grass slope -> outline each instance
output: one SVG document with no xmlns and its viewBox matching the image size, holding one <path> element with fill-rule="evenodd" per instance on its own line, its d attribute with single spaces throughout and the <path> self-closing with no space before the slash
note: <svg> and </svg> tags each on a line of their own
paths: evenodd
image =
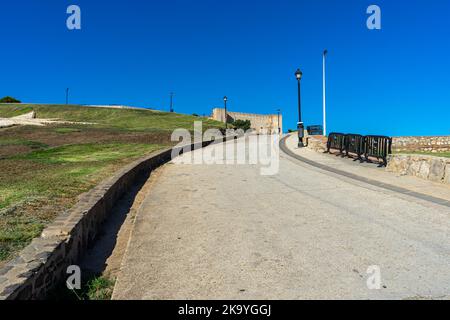
<svg viewBox="0 0 450 320">
<path fill-rule="evenodd" d="M 0 105 L 0 117 L 12 117 L 27 113 L 35 110 L 38 118 L 55 118 L 75 122 L 85 122 L 96 123 L 96 127 L 111 127 L 119 129 L 135 131 L 143 131 L 162 130 L 171 131 L 176 128 L 184 128 L 189 130 L 193 130 L 193 121 L 202 119 L 204 128 L 221 127 L 221 123 L 205 118 L 195 117 L 187 115 L 155 111 L 144 109 L 119 109 L 95 107 L 82 107 L 74 105 L 37 105 L 15 104 Z"/>
<path fill-rule="evenodd" d="M 55 218 L 59 213 L 75 204 L 78 195 L 89 190 L 102 180 L 110 176 L 118 169 L 128 163 L 144 155 L 172 144 L 169 137 L 173 129 L 180 128 L 193 129 L 193 121 L 203 120 L 203 129 L 214 127 L 222 127 L 221 123 L 192 116 L 143 110 L 95 108 L 91 107 L 46 105 L 0 105 L 0 117 L 10 117 L 20 115 L 35 110 L 38 118 L 55 118 L 68 121 L 97 123 L 93 125 L 74 125 L 64 124 L 41 127 L 29 126 L 20 126 L 0 130 L 0 266 L 42 232 L 43 228 Z"/>
</svg>

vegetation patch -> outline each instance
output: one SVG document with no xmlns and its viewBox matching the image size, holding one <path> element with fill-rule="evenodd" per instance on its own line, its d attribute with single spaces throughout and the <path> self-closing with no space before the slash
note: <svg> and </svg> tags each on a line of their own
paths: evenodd
<svg viewBox="0 0 450 320">
<path fill-rule="evenodd" d="M 402 152 L 400 152 L 396 154 L 406 154 L 421 155 L 425 155 L 439 157 L 445 157 L 450 158 L 450 152 L 410 152 L 406 153 Z"/>
<path fill-rule="evenodd" d="M 64 301 L 92 300 L 111 300 L 115 283 L 115 281 L 105 276 L 101 275 L 93 275 L 90 274 L 82 276 L 81 287 L 80 289 L 71 289 L 67 288 L 66 283 L 62 283 L 55 288 L 50 294 L 48 298 L 49 300 Z"/>
<path fill-rule="evenodd" d="M 55 128 L 55 132 L 62 134 L 64 134 L 76 132 L 80 132 L 83 130 L 76 128 L 64 127 L 62 128 Z"/>
<path fill-rule="evenodd" d="M 44 150 L 36 151 L 19 157 L 17 158 L 31 160 L 49 164 L 64 163 L 92 163 L 95 167 L 95 163 L 102 162 L 107 162 L 127 158 L 134 158 L 158 149 L 159 145 L 145 144 L 108 143 L 110 144 L 90 144 L 68 145 Z"/>
<path fill-rule="evenodd" d="M 75 204 L 79 195 L 90 190 L 101 181 L 111 176 L 125 165 L 147 154 L 174 144 L 170 139 L 171 132 L 177 128 L 193 129 L 193 124 L 200 119 L 192 116 L 146 110 L 97 108 L 74 106 L 3 104 L 0 108 L 0 117 L 12 117 L 35 110 L 38 118 L 51 118 L 69 121 L 97 123 L 93 125 L 73 125 L 21 126 L 0 130 L 0 267 L 35 237 L 39 236 L 42 231 L 57 215 Z M 204 131 L 209 128 L 220 128 L 224 124 L 202 118 Z"/>
<path fill-rule="evenodd" d="M 0 99 L 0 103 L 21 103 L 21 101 L 12 97 L 8 96 L 4 97 Z"/>
</svg>

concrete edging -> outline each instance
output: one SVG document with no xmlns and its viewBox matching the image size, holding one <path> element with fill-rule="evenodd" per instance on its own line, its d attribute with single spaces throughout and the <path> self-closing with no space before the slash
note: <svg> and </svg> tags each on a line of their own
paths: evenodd
<svg viewBox="0 0 450 320">
<path fill-rule="evenodd" d="M 187 149 L 194 150 L 202 148 L 214 143 L 220 143 L 235 139 L 234 135 L 220 139 L 195 143 L 182 147 L 174 147 L 155 152 L 136 161 L 124 167 L 111 178 L 104 181 L 86 193 L 81 195 L 78 202 L 72 208 L 61 214 L 44 230 L 39 238 L 35 238 L 30 244 L 21 251 L 17 257 L 0 269 L 0 300 L 15 300 L 44 299 L 55 286 L 67 276 L 66 271 L 68 266 L 76 264 L 90 244 L 94 241 L 102 224 L 115 204 L 139 178 L 148 177 L 151 171 L 171 160 L 172 151 L 182 154 Z"/>
</svg>

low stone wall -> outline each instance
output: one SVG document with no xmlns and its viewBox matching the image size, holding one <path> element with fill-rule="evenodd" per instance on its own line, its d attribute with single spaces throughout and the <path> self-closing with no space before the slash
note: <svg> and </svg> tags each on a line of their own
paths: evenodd
<svg viewBox="0 0 450 320">
<path fill-rule="evenodd" d="M 327 137 L 321 136 L 306 136 L 305 138 L 307 145 L 307 147 L 313 149 L 314 151 L 321 152 L 325 152 L 327 149 Z"/>
<path fill-rule="evenodd" d="M 87 193 L 83 194 L 75 206 L 62 214 L 49 226 L 45 229 L 40 237 L 35 239 L 24 249 L 19 253 L 18 257 L 8 263 L 0 271 L 0 300 L 14 300 L 44 299 L 53 288 L 67 277 L 66 271 L 68 266 L 76 264 L 88 247 L 95 239 L 102 224 L 108 216 L 115 203 L 136 183 L 139 178 L 148 177 L 151 171 L 161 165 L 171 160 L 172 148 L 151 154 L 125 167 L 112 178 L 100 184 Z M 210 141 L 190 145 L 192 150 L 210 145 Z M 215 143 L 235 138 L 229 137 L 216 140 Z"/>
<path fill-rule="evenodd" d="M 390 155 L 388 158 L 388 165 L 386 170 L 400 175 L 409 175 L 418 177 L 436 182 L 450 184 L 450 158 L 445 158 L 422 155 Z"/>
<path fill-rule="evenodd" d="M 393 137 L 393 143 L 392 148 L 394 152 L 420 152 L 418 151 L 435 153 L 440 152 L 446 152 L 450 151 L 450 136 L 428 136 L 430 137 L 422 136 L 410 136 L 408 137 Z"/>
</svg>

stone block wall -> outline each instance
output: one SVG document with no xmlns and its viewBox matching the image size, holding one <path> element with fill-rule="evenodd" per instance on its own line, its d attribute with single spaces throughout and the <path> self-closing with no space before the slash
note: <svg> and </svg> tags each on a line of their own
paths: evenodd
<svg viewBox="0 0 450 320">
<path fill-rule="evenodd" d="M 250 120 L 251 124 L 251 128 L 257 133 L 264 133 L 273 134 L 277 133 L 279 127 L 282 131 L 282 115 L 272 114 L 267 115 L 259 114 L 255 114 L 235 112 L 231 112 L 227 110 L 227 116 L 228 124 L 236 120 Z M 225 122 L 225 109 L 219 108 L 214 108 L 212 114 L 211 119 L 218 121 Z M 278 125 L 278 118 L 280 123 Z"/>
<path fill-rule="evenodd" d="M 305 138 L 307 145 L 307 147 L 314 150 L 314 151 L 321 152 L 325 152 L 327 149 L 327 137 L 323 136 L 309 136 L 306 134 Z"/>
<path fill-rule="evenodd" d="M 407 137 L 393 137 L 393 152 L 430 152 L 434 153 L 443 152 L 450 152 L 450 136 L 428 136 L 430 137 L 422 136 L 411 136 Z"/>
<path fill-rule="evenodd" d="M 409 175 L 418 177 L 436 182 L 450 184 L 450 158 L 446 158 L 422 155 L 391 155 L 388 159 L 388 165 L 386 170 L 400 175 Z"/>
</svg>

